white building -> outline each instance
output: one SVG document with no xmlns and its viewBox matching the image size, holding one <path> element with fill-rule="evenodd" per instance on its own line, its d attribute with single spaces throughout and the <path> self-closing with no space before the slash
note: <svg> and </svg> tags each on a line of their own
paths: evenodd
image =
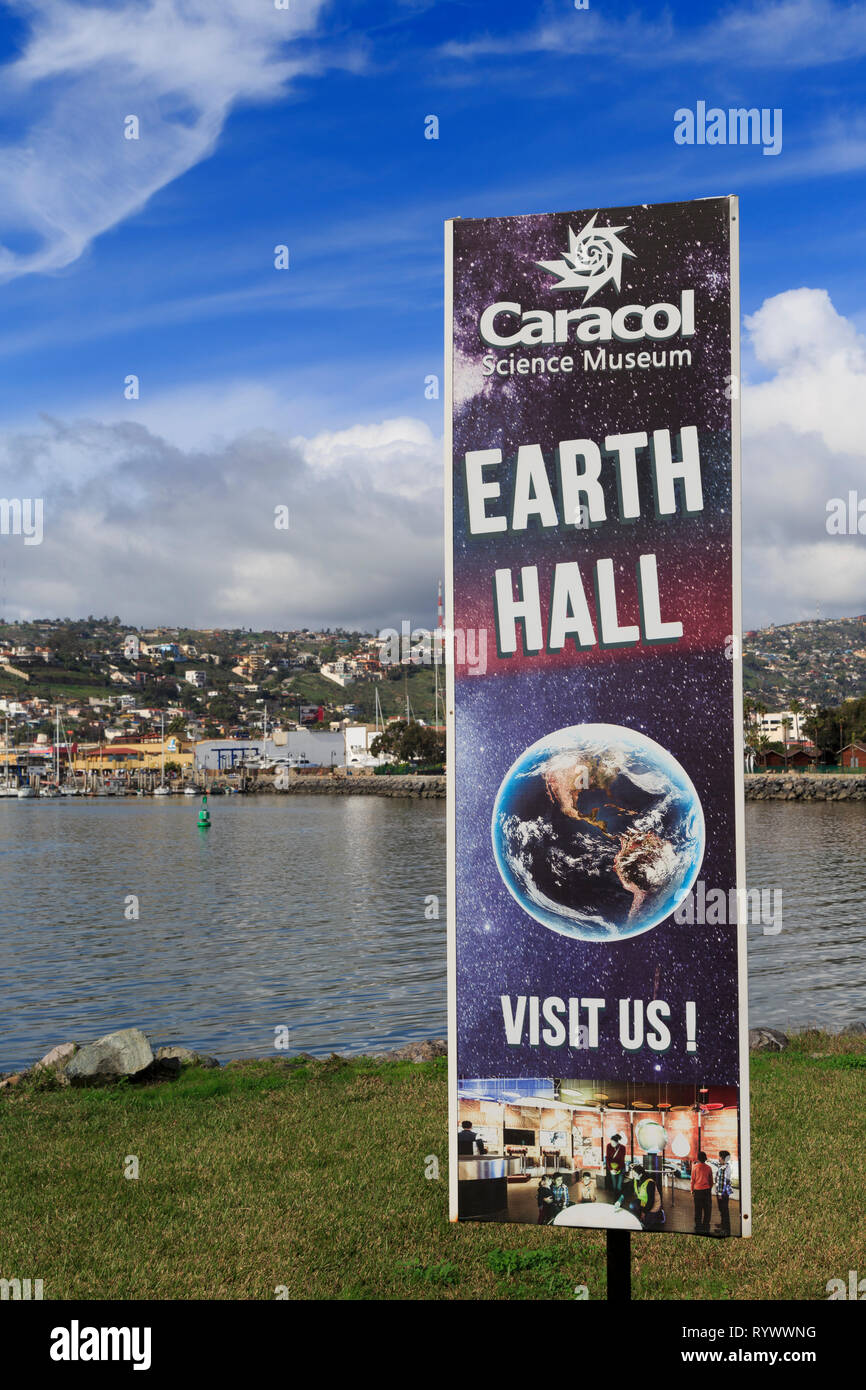
<svg viewBox="0 0 866 1390">
<path fill-rule="evenodd" d="M 808 712 L 804 711 L 796 714 L 785 710 L 777 712 L 769 713 L 760 716 L 759 724 L 761 733 L 767 736 L 770 740 L 785 743 L 785 732 L 783 728 L 783 721 L 787 721 L 787 736 L 788 742 L 795 742 L 802 741 L 807 737 L 803 725 L 808 716 Z"/>
<path fill-rule="evenodd" d="M 240 769 L 246 761 L 254 764 L 264 756 L 265 762 L 294 767 L 341 767 L 345 765 L 346 744 L 342 733 L 316 733 L 304 730 L 278 730 L 265 741 L 261 737 L 204 740 L 195 745 L 195 765 L 198 770 L 227 772 Z"/>
<path fill-rule="evenodd" d="M 198 689 L 205 689 L 207 680 L 206 671 L 199 669 L 188 669 L 185 673 L 185 681 Z"/>
<path fill-rule="evenodd" d="M 377 730 L 373 727 L 362 725 L 349 725 L 344 729 L 346 766 L 350 768 L 378 767 L 388 760 L 384 755 L 374 756 L 370 751 L 370 746 L 377 736 Z"/>
<path fill-rule="evenodd" d="M 332 681 L 343 688 L 347 683 L 347 675 L 345 664 L 341 659 L 333 663 L 323 663 L 320 669 L 320 674 L 325 678 Z"/>
<path fill-rule="evenodd" d="M 128 634 L 124 637 L 123 650 L 123 654 L 126 659 L 137 661 L 141 654 L 141 645 L 139 637 L 135 634 Z"/>
</svg>

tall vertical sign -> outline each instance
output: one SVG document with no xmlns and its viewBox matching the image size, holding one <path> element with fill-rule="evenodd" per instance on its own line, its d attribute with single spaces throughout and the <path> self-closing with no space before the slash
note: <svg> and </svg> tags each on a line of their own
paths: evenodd
<svg viewBox="0 0 866 1390">
<path fill-rule="evenodd" d="M 447 629 L 453 648 L 448 690 L 451 1217 L 735 1236 L 750 1234 L 740 627 L 737 200 L 712 200 L 455 222 L 447 224 Z"/>
</svg>

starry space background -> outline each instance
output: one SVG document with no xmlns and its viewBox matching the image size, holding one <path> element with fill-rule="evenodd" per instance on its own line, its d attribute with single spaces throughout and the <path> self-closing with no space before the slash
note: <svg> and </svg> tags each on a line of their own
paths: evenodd
<svg viewBox="0 0 866 1390">
<path fill-rule="evenodd" d="M 492 302 L 514 301 L 527 310 L 583 307 L 583 291 L 554 291 L 555 278 L 534 262 L 558 258 L 596 210 L 454 223 L 453 628 L 487 631 L 486 673 L 455 669 L 458 1072 L 463 1076 L 586 1076 L 633 1081 L 739 1082 L 737 924 L 679 926 L 671 917 L 639 936 L 610 943 L 585 942 L 554 933 L 523 911 L 500 879 L 491 844 L 491 812 L 503 776 L 526 747 L 558 728 L 581 723 L 612 723 L 638 730 L 667 748 L 690 776 L 704 809 L 707 843 L 699 879 L 726 892 L 735 885 L 733 669 L 725 648 L 733 623 L 731 593 L 731 510 L 729 201 L 722 199 L 599 211 L 598 226 L 623 226 L 620 238 L 635 255 L 623 261 L 621 290 L 608 282 L 585 305 L 679 303 L 681 289 L 695 289 L 695 336 L 605 345 L 612 352 L 690 348 L 692 366 L 583 373 L 583 343 L 492 349 L 478 335 L 479 316 Z M 614 558 L 619 623 L 638 622 L 636 566 L 642 552 L 657 555 L 662 619 L 683 622 L 684 639 L 671 644 L 579 652 L 570 640 L 561 652 L 497 657 L 493 597 L 494 569 L 537 564 L 545 616 L 554 564 L 577 559 L 595 617 L 592 577 L 596 559 Z M 501 448 L 504 462 L 485 476 L 502 482 L 501 499 L 487 504 L 489 514 L 509 514 L 512 465 L 520 444 L 541 444 L 556 498 L 556 444 L 570 438 L 591 438 L 601 447 L 607 521 L 586 530 L 571 526 L 472 536 L 467 528 L 463 460 L 468 449 Z M 700 515 L 655 519 L 647 450 L 638 453 L 641 517 L 625 524 L 618 515 L 615 466 L 603 446 L 607 434 L 666 428 L 674 433 L 687 424 L 698 427 L 704 506 Z M 500 1001 L 502 995 L 605 997 L 599 1048 L 593 1053 L 506 1043 Z M 664 1053 L 624 1050 L 618 1040 L 618 999 L 664 999 L 671 1007 L 672 1046 Z M 499 355 L 573 354 L 574 374 L 483 378 L 480 359 L 492 351 Z M 697 1002 L 697 1052 L 686 1051 L 685 1004 Z"/>
</svg>

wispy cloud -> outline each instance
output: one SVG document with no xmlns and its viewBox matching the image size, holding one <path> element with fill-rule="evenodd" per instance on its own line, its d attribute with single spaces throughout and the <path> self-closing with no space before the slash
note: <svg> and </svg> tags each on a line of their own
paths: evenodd
<svg viewBox="0 0 866 1390">
<path fill-rule="evenodd" d="M 32 26 L 21 56 L 0 70 L 0 117 L 20 133 L 0 151 L 0 278 L 31 272 L 58 270 L 77 260 L 93 239 L 141 208 L 156 192 L 212 153 L 230 110 L 239 103 L 276 100 L 299 75 L 320 70 L 321 59 L 300 41 L 313 30 L 325 0 L 292 0 L 288 11 L 251 0 L 130 0 L 95 4 L 85 0 L 6 0 Z M 138 117 L 140 139 L 125 139 L 126 117 Z"/>
<path fill-rule="evenodd" d="M 574 11 L 548 5 L 540 22 L 520 35 L 488 32 L 472 40 L 451 42 L 443 46 L 444 57 L 467 60 L 500 56 L 513 60 L 517 53 L 544 53 L 613 56 L 624 62 L 645 63 L 649 53 L 663 52 L 666 63 L 712 64 L 736 62 L 737 68 L 804 69 L 853 60 L 866 54 L 866 8 L 860 3 L 844 3 L 840 0 L 770 0 L 766 3 L 719 7 L 718 12 L 697 28 L 679 28 L 668 10 L 656 18 L 647 18 L 638 10 L 617 21 L 595 10 Z"/>
</svg>

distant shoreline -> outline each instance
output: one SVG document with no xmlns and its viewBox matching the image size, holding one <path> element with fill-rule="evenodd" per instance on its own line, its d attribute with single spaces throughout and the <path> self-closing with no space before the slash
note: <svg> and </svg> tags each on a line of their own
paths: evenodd
<svg viewBox="0 0 866 1390">
<path fill-rule="evenodd" d="M 431 774 L 379 775 L 326 775 L 308 775 L 291 776 L 281 785 L 275 785 L 272 779 L 251 781 L 246 787 L 224 788 L 220 786 L 208 787 L 208 795 L 218 795 L 228 789 L 247 795 L 289 796 L 314 795 L 353 796 L 374 795 L 389 798 L 420 799 L 444 799 L 446 795 L 446 776 Z M 855 773 L 812 775 L 804 773 L 781 772 L 745 774 L 745 800 L 750 801 L 866 801 L 866 776 Z"/>
</svg>

